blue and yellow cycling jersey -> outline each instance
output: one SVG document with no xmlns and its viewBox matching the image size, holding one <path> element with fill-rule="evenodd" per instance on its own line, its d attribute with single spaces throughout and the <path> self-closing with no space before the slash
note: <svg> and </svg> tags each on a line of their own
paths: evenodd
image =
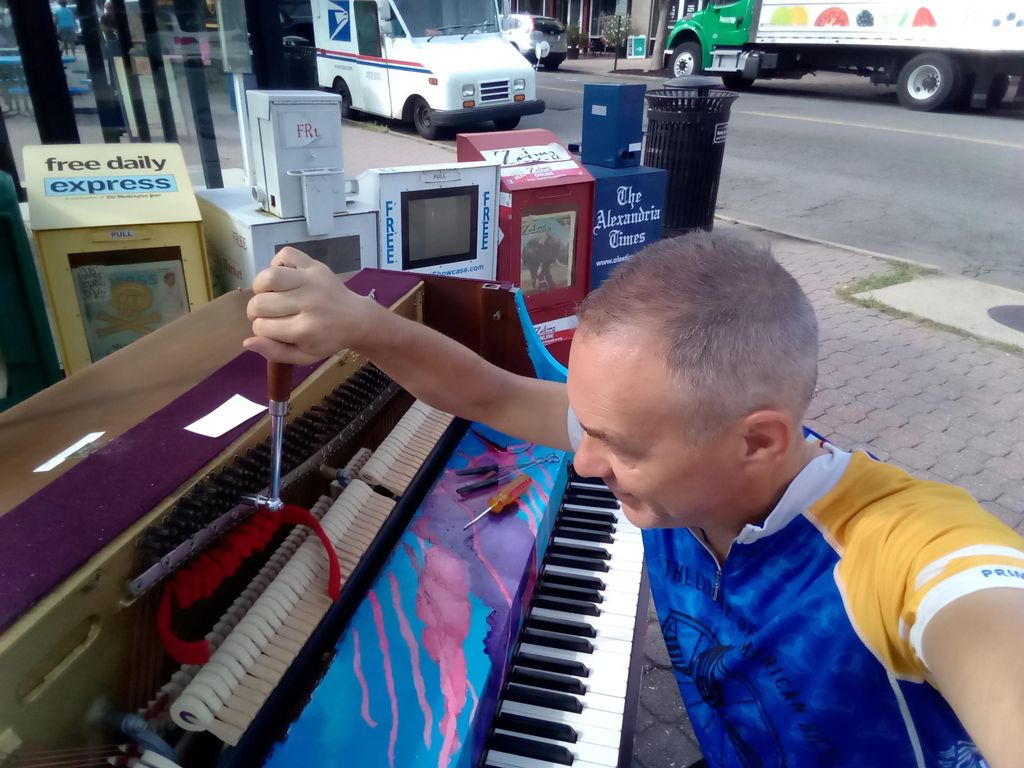
<svg viewBox="0 0 1024 768">
<path fill-rule="evenodd" d="M 1024 588 L 1024 539 L 979 506 L 967 492 L 949 485 L 915 479 L 902 470 L 860 453 L 846 453 L 823 441 L 829 452 L 814 459 L 799 473 L 762 525 L 747 525 L 736 538 L 721 566 L 698 532 L 685 528 L 643 530 L 645 554 L 654 602 L 682 697 L 708 763 L 714 768 L 831 767 L 986 768 L 986 763 L 947 702 L 928 681 L 928 667 L 921 650 L 925 626 L 940 610 L 962 596 L 990 587 Z M 582 426 L 570 408 L 567 428 L 574 448 L 583 438 Z"/>
<path fill-rule="evenodd" d="M 1024 588 L 1024 541 L 983 509 L 963 489 L 916 479 L 895 467 L 829 446 L 830 453 L 808 463 L 762 526 L 747 525 L 736 539 L 721 567 L 695 530 L 661 529 L 643 531 L 645 551 L 655 603 L 682 696 L 708 762 L 716 768 L 762 766 L 925 766 L 970 768 L 986 764 L 949 705 L 928 681 L 927 663 L 921 653 L 921 639 L 927 622 L 956 598 L 990 586 Z"/>
</svg>

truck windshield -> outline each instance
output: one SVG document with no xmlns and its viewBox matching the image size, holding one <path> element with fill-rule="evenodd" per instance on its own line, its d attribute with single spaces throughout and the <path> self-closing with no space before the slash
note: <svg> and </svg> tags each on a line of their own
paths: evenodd
<svg viewBox="0 0 1024 768">
<path fill-rule="evenodd" d="M 494 0 L 392 0 L 393 5 L 404 22 L 411 37 L 431 37 L 441 35 L 464 35 L 471 32 L 498 32 L 497 9 Z"/>
</svg>

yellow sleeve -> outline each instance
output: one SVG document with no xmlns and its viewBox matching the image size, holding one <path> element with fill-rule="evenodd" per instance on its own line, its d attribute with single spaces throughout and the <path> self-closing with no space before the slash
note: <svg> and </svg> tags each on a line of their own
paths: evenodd
<svg viewBox="0 0 1024 768">
<path fill-rule="evenodd" d="M 982 589 L 998 587 L 1024 588 L 1024 539 L 986 511 L 967 492 L 953 486 L 915 479 L 896 467 L 879 463 L 858 452 L 838 485 L 809 511 L 841 556 L 836 575 L 853 626 L 870 649 L 896 674 L 917 678 L 926 677 L 927 668 L 921 652 L 921 640 L 927 623 L 942 609 L 960 597 Z"/>
</svg>

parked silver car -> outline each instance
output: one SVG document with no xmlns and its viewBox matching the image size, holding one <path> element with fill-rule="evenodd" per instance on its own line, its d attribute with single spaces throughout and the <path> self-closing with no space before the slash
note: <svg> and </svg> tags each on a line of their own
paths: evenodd
<svg viewBox="0 0 1024 768">
<path fill-rule="evenodd" d="M 550 45 L 550 52 L 540 61 L 540 65 L 548 70 L 556 70 L 567 55 L 566 29 L 563 24 L 554 18 L 527 14 L 512 14 L 501 20 L 503 34 L 532 64 L 537 62 L 536 52 L 538 43 L 545 41 Z"/>
</svg>

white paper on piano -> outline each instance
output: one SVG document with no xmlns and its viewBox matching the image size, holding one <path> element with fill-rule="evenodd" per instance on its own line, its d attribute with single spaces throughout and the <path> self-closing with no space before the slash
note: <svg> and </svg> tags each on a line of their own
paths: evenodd
<svg viewBox="0 0 1024 768">
<path fill-rule="evenodd" d="M 49 471 L 62 463 L 68 458 L 81 449 L 95 441 L 105 433 L 101 431 L 89 433 L 78 441 L 56 455 L 32 471 L 36 473 Z"/>
<path fill-rule="evenodd" d="M 237 394 L 210 413 L 184 428 L 188 431 L 210 437 L 220 437 L 228 431 L 259 414 L 265 412 L 268 407 L 264 404 L 259 404 Z"/>
</svg>

